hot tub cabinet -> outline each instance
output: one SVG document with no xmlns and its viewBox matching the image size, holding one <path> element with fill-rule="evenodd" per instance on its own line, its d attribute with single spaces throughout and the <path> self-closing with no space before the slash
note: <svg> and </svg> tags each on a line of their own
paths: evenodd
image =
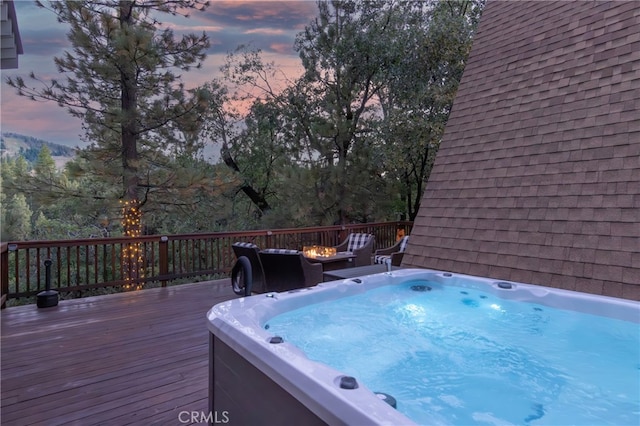
<svg viewBox="0 0 640 426">
<path fill-rule="evenodd" d="M 297 399 L 281 387 L 268 376 L 246 360 L 232 348 L 214 335 L 210 333 L 210 381 L 209 408 L 215 423 L 215 413 L 220 422 L 225 418 L 228 425 L 263 425 L 267 426 L 296 424 L 311 425 L 324 425 L 328 424 L 311 411 Z"/>
</svg>

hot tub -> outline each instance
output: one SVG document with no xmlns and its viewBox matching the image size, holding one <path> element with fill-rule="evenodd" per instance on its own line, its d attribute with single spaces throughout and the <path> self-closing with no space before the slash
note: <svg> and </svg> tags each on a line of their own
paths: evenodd
<svg viewBox="0 0 640 426">
<path fill-rule="evenodd" d="M 272 293 L 237 299 L 216 305 L 208 312 L 208 328 L 210 332 L 210 385 L 209 402 L 212 418 L 224 418 L 226 423 L 244 425 L 312 424 L 349 425 L 407 425 L 417 423 L 392 405 L 395 397 L 384 394 L 385 389 L 370 389 L 359 378 L 309 358 L 304 352 L 269 328 L 269 322 L 281 315 L 301 308 L 375 291 L 392 286 L 400 287 L 409 283 L 430 283 L 410 286 L 415 290 L 423 291 L 432 287 L 455 289 L 469 307 L 475 307 L 481 301 L 499 313 L 500 300 L 528 304 L 538 311 L 542 310 L 538 306 L 554 308 L 638 324 L 640 320 L 640 303 L 632 301 L 517 283 L 421 269 L 404 269 L 391 272 L 320 284 L 315 287 L 283 293 Z M 531 413 L 523 417 L 523 424 L 533 424 L 547 413 L 543 402 L 533 405 Z M 435 414 L 429 418 L 429 423 L 454 424 L 455 420 Z M 632 374 L 638 377 L 640 370 L 640 360 L 634 352 L 631 357 L 635 357 Z M 482 299 L 472 299 L 468 292 L 478 290 Z M 632 423 L 640 418 L 637 410 L 628 416 Z M 478 423 L 493 421 L 479 415 Z M 634 403 L 637 395 L 627 395 Z M 301 322 L 300 327 L 304 330 L 308 325 Z M 452 395 L 445 402 L 451 403 Z"/>
</svg>

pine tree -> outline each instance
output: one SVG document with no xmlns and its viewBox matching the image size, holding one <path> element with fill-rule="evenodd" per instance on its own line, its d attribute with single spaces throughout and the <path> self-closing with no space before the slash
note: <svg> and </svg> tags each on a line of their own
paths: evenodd
<svg viewBox="0 0 640 426">
<path fill-rule="evenodd" d="M 191 9 L 201 10 L 208 4 L 202 0 L 149 0 L 143 1 L 119 0 L 89 1 L 69 0 L 50 2 L 48 7 L 56 14 L 59 22 L 70 25 L 68 37 L 73 49 L 54 59 L 58 72 L 67 79 L 42 82 L 31 72 L 31 79 L 41 82 L 41 87 L 31 87 L 21 78 L 7 79 L 8 84 L 17 89 L 19 94 L 35 100 L 50 100 L 67 109 L 69 113 L 83 121 L 85 133 L 82 137 L 91 145 L 80 154 L 86 160 L 84 173 L 121 188 L 116 194 L 122 203 L 124 235 L 134 237 L 140 234 L 143 208 L 153 190 L 164 182 L 154 181 L 153 177 L 166 155 L 173 147 L 185 144 L 184 134 L 196 123 L 204 105 L 202 92 L 195 90 L 187 91 L 177 72 L 200 66 L 210 43 L 206 35 L 188 34 L 177 40 L 171 29 L 160 30 L 161 25 L 157 18 L 163 14 L 177 15 Z M 130 275 L 134 278 L 139 275 L 134 269 Z M 135 268 L 136 260 L 130 263 Z"/>
<path fill-rule="evenodd" d="M 5 208 L 3 208 L 2 227 L 2 240 L 7 241 L 30 240 L 32 227 L 31 222 L 32 212 L 27 202 L 26 197 L 22 194 L 15 194 L 8 202 Z"/>
<path fill-rule="evenodd" d="M 57 176 L 56 164 L 51 155 L 51 152 L 47 146 L 43 145 L 39 153 L 34 165 L 34 170 L 35 174 L 41 182 L 51 184 Z"/>
<path fill-rule="evenodd" d="M 141 207 L 149 187 L 143 178 L 149 172 L 153 158 L 159 151 L 181 143 L 176 129 L 182 128 L 199 113 L 202 102 L 201 94 L 197 91 L 187 92 L 175 70 L 187 71 L 193 66 L 200 66 L 209 43 L 206 35 L 186 35 L 177 41 L 170 29 L 159 30 L 160 23 L 155 18 L 162 13 L 176 15 L 182 10 L 202 8 L 207 4 L 200 0 L 150 0 L 142 2 L 119 0 L 98 1 L 73 1 L 49 3 L 60 22 L 71 25 L 68 37 L 73 47 L 72 51 L 54 59 L 59 73 L 66 76 L 66 80 L 52 80 L 40 88 L 30 87 L 20 78 L 6 80 L 22 95 L 38 100 L 50 100 L 66 108 L 70 114 L 83 120 L 85 133 L 83 138 L 92 145 L 81 154 L 89 160 L 89 172 L 120 183 L 122 187 L 120 198 L 135 208 Z"/>
</svg>

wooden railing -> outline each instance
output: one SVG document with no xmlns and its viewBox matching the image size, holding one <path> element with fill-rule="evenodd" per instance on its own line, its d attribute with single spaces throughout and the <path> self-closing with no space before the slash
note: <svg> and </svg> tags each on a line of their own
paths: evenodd
<svg viewBox="0 0 640 426">
<path fill-rule="evenodd" d="M 228 276 L 235 261 L 231 245 L 238 241 L 253 242 L 261 248 L 279 248 L 300 249 L 307 245 L 336 245 L 343 241 L 350 232 L 361 232 L 375 234 L 377 248 L 387 247 L 395 243 L 399 230 L 409 236 L 413 222 L 392 222 L 343 225 L 307 228 L 299 228 L 159 236 L 143 236 L 136 238 L 110 238 L 44 241 L 10 242 L 0 244 L 0 286 L 3 308 L 7 300 L 32 297 L 45 289 L 45 260 L 50 260 L 51 289 L 61 292 L 81 296 L 89 290 L 103 288 L 128 289 L 154 285 L 166 286 L 168 282 L 182 278 L 219 278 Z M 136 260 L 122 259 L 130 254 L 132 246 L 136 255 Z M 132 268 L 131 262 L 137 264 Z"/>
</svg>

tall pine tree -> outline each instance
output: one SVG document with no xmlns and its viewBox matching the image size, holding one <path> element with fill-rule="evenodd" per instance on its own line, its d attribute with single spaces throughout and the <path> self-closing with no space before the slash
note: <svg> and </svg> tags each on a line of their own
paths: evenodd
<svg viewBox="0 0 640 426">
<path fill-rule="evenodd" d="M 73 49 L 54 59 L 58 72 L 65 78 L 44 82 L 31 72 L 31 79 L 40 82 L 39 87 L 30 86 L 20 77 L 7 79 L 8 84 L 17 89 L 18 93 L 32 99 L 53 101 L 83 121 L 84 140 L 91 145 L 81 152 L 86 169 L 78 171 L 112 185 L 112 193 L 99 194 L 100 198 L 119 198 L 123 206 L 123 231 L 126 236 L 140 235 L 143 208 L 155 188 L 172 183 L 165 173 L 157 173 L 167 161 L 167 153 L 181 151 L 189 142 L 188 134 L 205 105 L 203 94 L 197 90 L 186 90 L 178 73 L 201 65 L 209 44 L 207 35 L 188 34 L 177 39 L 171 29 L 163 29 L 158 19 L 164 14 L 177 15 L 189 10 L 201 10 L 208 4 L 202 0 L 118 0 L 88 1 L 68 0 L 50 2 L 47 7 L 56 14 L 59 22 L 69 26 L 68 38 Z"/>
<path fill-rule="evenodd" d="M 206 3 L 201 0 L 110 0 L 98 2 L 73 0 L 61 2 L 51 2 L 48 7 L 56 13 L 59 22 L 70 25 L 68 37 L 73 49 L 54 59 L 58 72 L 67 78 L 48 82 L 40 81 L 33 72 L 30 77 L 43 83 L 38 87 L 28 86 L 23 78 L 7 79 L 8 84 L 16 88 L 20 94 L 35 100 L 50 100 L 67 109 L 70 114 L 81 119 L 85 133 L 82 137 L 91 145 L 80 154 L 88 160 L 86 172 L 121 184 L 118 197 L 135 209 L 142 207 L 150 190 L 155 184 L 147 177 L 153 174 L 154 161 L 176 146 L 186 144 L 183 135 L 190 122 L 195 122 L 204 104 L 202 93 L 196 90 L 186 91 L 177 72 L 200 66 L 205 57 L 205 49 L 210 45 L 207 36 L 190 34 L 177 39 L 170 29 L 160 30 L 161 26 L 157 18 L 163 14 L 177 15 L 185 10 L 205 8 Z"/>
</svg>

